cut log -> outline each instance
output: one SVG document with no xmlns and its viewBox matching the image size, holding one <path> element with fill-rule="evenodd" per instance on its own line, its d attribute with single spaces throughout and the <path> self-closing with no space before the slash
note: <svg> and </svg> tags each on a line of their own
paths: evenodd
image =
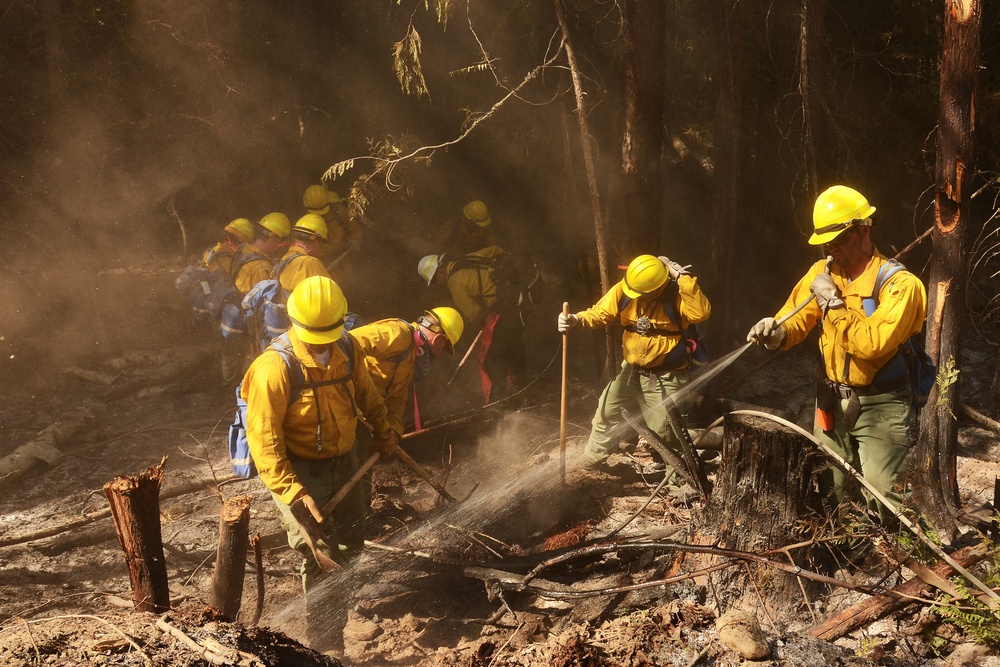
<svg viewBox="0 0 1000 667">
<path fill-rule="evenodd" d="M 821 639 L 832 641 L 866 625 L 892 612 L 917 602 L 898 597 L 877 596 L 851 607 L 809 630 L 808 634 Z M 986 545 L 982 543 L 958 550 L 951 557 L 964 567 L 971 568 L 986 557 L 988 550 Z M 934 589 L 931 584 L 916 577 L 896 587 L 894 591 L 905 596 L 925 597 Z M 948 563 L 940 562 L 932 568 L 934 573 L 945 578 L 954 575 L 955 571 Z"/>
<path fill-rule="evenodd" d="M 241 605 L 249 537 L 248 529 L 250 516 L 249 509 L 252 502 L 252 496 L 242 495 L 225 500 L 220 515 L 220 530 L 216 564 L 213 576 L 212 586 L 211 605 L 220 611 L 228 620 L 235 621 Z"/>
<path fill-rule="evenodd" d="M 822 513 L 822 500 L 813 479 L 823 461 L 807 440 L 767 420 L 754 416 L 727 414 L 724 423 L 723 451 L 714 490 L 694 539 L 694 543 L 750 552 L 761 552 L 801 541 L 801 535 L 794 532 L 802 519 Z M 802 589 L 794 577 L 781 572 L 762 578 L 753 589 L 768 597 L 779 607 L 802 599 Z M 713 582 L 721 598 L 731 597 L 735 601 L 748 590 L 745 570 L 733 569 L 713 576 Z M 696 569 L 707 568 L 716 564 L 720 558 L 709 556 L 694 557 Z M 805 566 L 810 560 L 809 553 L 796 552 L 796 564 Z"/>
<path fill-rule="evenodd" d="M 103 487 L 110 504 L 112 515 L 129 573 L 136 610 L 157 613 L 169 610 L 170 603 L 165 558 L 162 541 L 159 506 L 159 491 L 166 460 L 165 456 L 160 463 L 135 476 L 117 477 Z"/>
</svg>

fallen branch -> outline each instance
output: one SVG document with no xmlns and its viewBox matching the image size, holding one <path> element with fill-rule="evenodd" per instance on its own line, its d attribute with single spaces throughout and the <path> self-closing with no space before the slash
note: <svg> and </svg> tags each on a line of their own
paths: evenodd
<svg viewBox="0 0 1000 667">
<path fill-rule="evenodd" d="M 892 612 L 899 610 L 929 594 L 934 587 L 918 577 L 915 577 L 892 589 L 893 596 L 879 595 L 847 609 L 808 631 L 808 635 L 831 642 Z M 967 567 L 973 567 L 987 556 L 989 548 L 983 543 L 960 549 L 952 557 Z M 952 575 L 955 571 L 948 563 L 940 562 L 931 569 L 937 575 L 944 578 Z"/>
<path fill-rule="evenodd" d="M 218 655 L 189 636 L 180 629 L 170 624 L 165 616 L 159 618 L 156 623 L 157 628 L 176 639 L 210 663 L 214 665 L 226 665 L 232 662 L 225 657 Z"/>
<path fill-rule="evenodd" d="M 978 425 L 986 429 L 991 430 L 995 433 L 1000 434 L 1000 423 L 981 413 L 964 403 L 960 403 L 960 409 L 963 414 Z"/>
<path fill-rule="evenodd" d="M 0 489 L 21 475 L 40 465 L 51 467 L 59 463 L 63 457 L 62 446 L 72 440 L 88 426 L 94 416 L 85 408 L 78 408 L 65 414 L 60 421 L 47 427 L 29 442 L 19 447 L 9 455 L 0 458 Z"/>
</svg>

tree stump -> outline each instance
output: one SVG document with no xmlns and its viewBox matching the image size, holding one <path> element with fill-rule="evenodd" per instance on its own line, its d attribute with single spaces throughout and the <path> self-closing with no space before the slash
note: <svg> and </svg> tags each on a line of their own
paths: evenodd
<svg viewBox="0 0 1000 667">
<path fill-rule="evenodd" d="M 220 530 L 216 564 L 213 575 L 211 600 L 210 604 L 221 612 L 229 621 L 235 621 L 241 605 L 249 540 L 248 528 L 250 516 L 249 510 L 253 496 L 243 495 L 227 499 L 223 505 L 220 516 Z"/>
<path fill-rule="evenodd" d="M 118 477 L 104 485 L 103 489 L 108 499 L 120 544 L 123 550 L 131 582 L 134 602 L 136 610 L 160 613 L 170 608 L 170 603 L 166 568 L 160 524 L 159 491 L 166 460 L 165 456 L 159 464 L 136 476 Z"/>
<path fill-rule="evenodd" d="M 739 551 L 758 552 L 778 548 L 807 539 L 801 531 L 803 523 L 821 516 L 823 505 L 816 478 L 824 463 L 822 455 L 804 438 L 769 420 L 749 415 L 727 414 L 725 418 L 722 457 L 713 492 L 694 540 L 697 544 L 712 544 Z M 794 576 L 778 571 L 761 570 L 758 566 L 751 566 L 756 586 L 748 586 L 745 568 L 734 568 L 713 575 L 712 582 L 720 598 L 735 600 L 746 594 L 763 594 L 774 602 L 785 603 L 800 599 L 804 591 Z M 811 555 L 800 550 L 794 553 L 795 565 L 806 567 L 811 563 Z M 706 567 L 718 563 L 720 558 L 707 556 L 696 559 L 696 567 Z"/>
</svg>

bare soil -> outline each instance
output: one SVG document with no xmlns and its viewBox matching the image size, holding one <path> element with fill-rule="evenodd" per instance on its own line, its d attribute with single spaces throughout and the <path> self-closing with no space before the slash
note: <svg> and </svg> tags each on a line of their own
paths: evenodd
<svg viewBox="0 0 1000 667">
<path fill-rule="evenodd" d="M 0 457 L 7 456 L 57 423 L 76 426 L 56 443 L 60 454 L 0 481 L 0 665 L 416 665 L 450 667 L 521 665 L 747 665 L 718 639 L 714 623 L 726 601 L 717 600 L 707 580 L 687 578 L 675 551 L 612 549 L 578 554 L 564 564 L 548 563 L 520 590 L 511 585 L 552 555 L 596 543 L 624 525 L 620 535 L 686 541 L 697 519 L 701 499 L 684 491 L 654 493 L 663 473 L 647 445 L 627 433 L 608 470 L 587 471 L 577 466 L 599 386 L 573 381 L 564 485 L 560 473 L 558 363 L 534 359 L 539 380 L 514 400 L 471 423 L 408 443 L 408 451 L 461 501 L 454 507 L 441 502 L 433 490 L 397 459 L 375 467 L 368 535 L 371 544 L 354 565 L 328 578 L 331 623 L 344 623 L 344 648 L 324 656 L 307 648 L 298 554 L 287 547 L 273 502 L 259 480 L 230 481 L 224 436 L 233 413 L 233 396 L 217 387 L 218 373 L 210 357 L 170 380 L 150 386 L 148 371 L 183 358 L 200 339 L 184 330 L 182 308 L 161 306 L 102 313 L 102 323 L 112 332 L 113 348 L 25 363 L 25 377 L 5 382 L 6 399 L 0 407 Z M 760 665 L 941 665 L 957 647 L 973 661 L 948 664 L 1000 665 L 997 649 L 969 645 L 970 639 L 917 604 L 832 644 L 806 637 L 807 628 L 866 597 L 832 587 L 822 598 L 779 605 L 753 594 L 753 577 L 742 604 L 757 614 L 772 652 Z M 161 498 L 162 531 L 174 609 L 163 617 L 132 611 L 127 573 L 101 488 L 117 475 L 138 473 L 168 456 Z M 222 500 L 241 493 L 253 496 L 251 534 L 260 534 L 264 553 L 264 612 L 256 627 L 248 622 L 257 603 L 254 567 L 248 564 L 242 612 L 234 624 L 207 608 Z M 791 355 L 755 373 L 728 397 L 782 410 L 801 424 L 811 419 L 808 355 Z M 997 433 L 963 424 L 958 475 L 966 509 L 989 514 L 1000 451 Z M 457 359 L 434 369 L 421 396 L 425 422 L 446 416 L 453 407 L 439 400 Z M 971 405 L 989 381 L 995 349 L 971 345 L 965 359 L 970 371 L 964 388 Z M 142 272 L 106 277 L 107 289 L 164 291 L 171 273 L 154 265 Z M 902 574 L 875 560 L 839 576 L 869 583 Z M 755 349 L 719 378 L 723 386 L 761 360 Z M 63 371 L 68 365 L 112 374 L 112 384 L 100 384 Z M 136 349 L 154 353 L 138 366 L 118 361 Z M 457 390 L 474 395 L 475 380 L 470 373 Z M 642 588 L 635 585 L 673 577 L 672 581 Z"/>
</svg>

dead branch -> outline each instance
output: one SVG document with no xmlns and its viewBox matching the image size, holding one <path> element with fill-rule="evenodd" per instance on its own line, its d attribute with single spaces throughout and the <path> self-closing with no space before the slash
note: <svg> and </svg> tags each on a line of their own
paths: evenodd
<svg viewBox="0 0 1000 667">
<path fill-rule="evenodd" d="M 986 429 L 991 430 L 996 434 L 1000 434 L 1000 423 L 977 411 L 964 402 L 960 404 L 960 409 L 963 414 L 978 425 Z"/>
<path fill-rule="evenodd" d="M 832 641 L 867 624 L 917 601 L 917 598 L 925 597 L 932 591 L 932 586 L 917 576 L 892 589 L 894 596 L 879 595 L 847 609 L 810 630 L 808 635 L 829 641 Z M 972 567 L 985 558 L 989 551 L 984 542 L 959 550 L 953 554 L 953 558 L 967 567 Z M 931 569 L 935 574 L 943 578 L 953 575 L 955 571 L 948 563 L 940 562 Z"/>
<path fill-rule="evenodd" d="M 185 632 L 169 623 L 166 616 L 159 618 L 156 623 L 156 627 L 162 631 L 178 640 L 188 648 L 213 665 L 225 665 L 232 663 L 226 657 L 218 655 L 189 636 Z"/>
</svg>

